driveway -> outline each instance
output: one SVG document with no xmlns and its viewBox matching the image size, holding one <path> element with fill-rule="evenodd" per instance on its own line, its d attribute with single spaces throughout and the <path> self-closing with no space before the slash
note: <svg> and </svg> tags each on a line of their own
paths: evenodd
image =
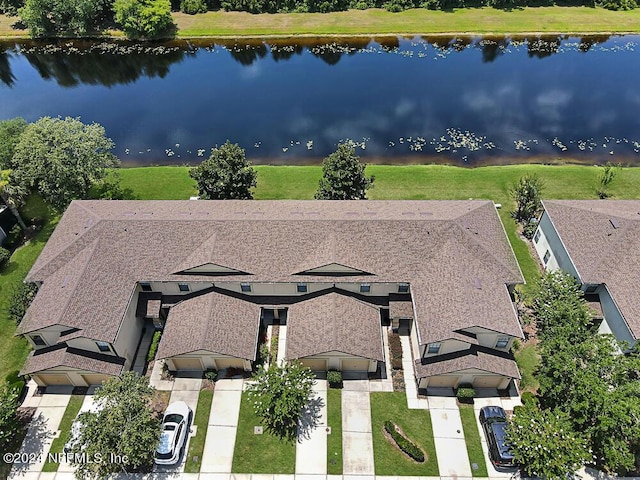
<svg viewBox="0 0 640 480">
<path fill-rule="evenodd" d="M 327 471 L 327 399 L 327 380 L 316 380 L 310 400 L 302 416 L 298 430 L 296 446 L 296 462 L 295 471 L 296 475 L 303 474 L 326 475 Z"/>
<path fill-rule="evenodd" d="M 428 399 L 434 435 L 434 440 L 440 475 L 444 477 L 471 477 L 472 475 L 458 407 L 455 397 L 441 397 L 429 396 Z"/>
<path fill-rule="evenodd" d="M 369 391 L 364 389 L 348 390 L 349 386 L 356 386 L 356 381 L 344 382 L 345 388 L 342 393 L 342 417 L 343 439 L 343 475 L 374 475 L 375 470 L 374 463 L 370 402 Z"/>
</svg>

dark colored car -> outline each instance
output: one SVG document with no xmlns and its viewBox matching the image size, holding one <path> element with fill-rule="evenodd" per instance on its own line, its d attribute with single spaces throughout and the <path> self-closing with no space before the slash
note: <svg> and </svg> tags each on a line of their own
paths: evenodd
<svg viewBox="0 0 640 480">
<path fill-rule="evenodd" d="M 506 442 L 506 429 L 507 423 L 506 414 L 503 408 L 499 406 L 487 406 L 480 409 L 480 421 L 487 441 L 490 459 L 495 466 L 502 467 L 509 467 L 514 465 L 514 459 Z"/>
</svg>

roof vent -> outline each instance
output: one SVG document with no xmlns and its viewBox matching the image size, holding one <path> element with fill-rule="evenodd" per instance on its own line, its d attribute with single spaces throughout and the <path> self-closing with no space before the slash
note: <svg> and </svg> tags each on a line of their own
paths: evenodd
<svg viewBox="0 0 640 480">
<path fill-rule="evenodd" d="M 86 222 L 85 224 L 85 228 L 88 228 L 92 226 L 93 222 L 93 218 L 89 218 Z"/>
<path fill-rule="evenodd" d="M 462 224 L 463 222 L 463 228 L 468 230 L 470 227 L 470 226 L 469 222 L 467 218 L 464 218 Z"/>
<path fill-rule="evenodd" d="M 617 219 L 615 218 L 610 218 L 609 220 L 614 229 L 619 229 L 620 227 L 620 225 Z"/>
<path fill-rule="evenodd" d="M 476 289 L 482 289 L 482 285 L 481 281 L 478 277 L 474 277 L 473 282 Z"/>
<path fill-rule="evenodd" d="M 67 285 L 70 279 L 70 275 L 66 275 L 62 283 L 61 288 L 65 288 Z"/>
</svg>

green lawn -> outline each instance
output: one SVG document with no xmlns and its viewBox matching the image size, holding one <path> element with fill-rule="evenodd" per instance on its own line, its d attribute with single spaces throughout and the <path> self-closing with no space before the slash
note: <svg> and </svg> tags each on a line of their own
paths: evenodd
<svg viewBox="0 0 640 480">
<path fill-rule="evenodd" d="M 331 429 L 331 433 L 327 438 L 327 473 L 330 475 L 342 475 L 343 471 L 342 446 L 342 424 L 341 397 L 342 390 L 330 388 L 327 391 L 327 424 Z"/>
<path fill-rule="evenodd" d="M 459 407 L 462 424 L 470 465 L 472 469 L 472 475 L 475 477 L 487 477 L 488 475 L 484 454 L 482 448 L 478 427 L 475 418 L 474 410 L 472 405 L 461 405 Z M 477 464 L 477 469 L 473 470 L 473 464 Z"/>
<path fill-rule="evenodd" d="M 266 431 L 262 434 L 254 434 L 254 426 L 262 426 L 262 421 L 255 415 L 247 393 L 243 393 L 240 409 L 232 469 L 232 473 L 258 473 L 281 474 L 294 474 L 295 468 L 295 442 L 282 440 Z"/>
<path fill-rule="evenodd" d="M 535 393 L 539 386 L 539 384 L 535 376 L 535 371 L 539 365 L 540 359 L 536 344 L 528 344 L 520 348 L 515 353 L 515 358 L 522 377 L 520 384 L 521 391 L 529 391 Z"/>
<path fill-rule="evenodd" d="M 243 12 L 210 12 L 194 16 L 175 13 L 174 18 L 179 28 L 178 36 L 183 37 L 208 36 L 222 37 L 285 35 L 345 35 L 463 33 L 485 34 L 489 33 L 506 34 L 545 32 L 579 33 L 640 32 L 640 9 L 625 12 L 611 11 L 599 8 L 577 7 L 554 7 L 536 7 L 508 10 L 488 8 L 470 8 L 447 11 L 434 11 L 423 9 L 414 9 L 398 13 L 391 13 L 381 9 L 354 10 L 324 14 L 269 14 L 255 15 Z"/>
<path fill-rule="evenodd" d="M 26 245 L 16 250 L 12 256 L 9 263 L 0 274 L 0 353 L 0 378 L 4 379 L 9 372 L 20 370 L 29 352 L 28 342 L 22 338 L 14 336 L 16 324 L 9 319 L 8 309 L 13 293 L 23 280 L 38 256 L 57 223 L 58 218 L 52 215 L 39 197 L 31 196 L 22 212 L 26 222 L 37 217 L 45 222 L 41 231 Z"/>
<path fill-rule="evenodd" d="M 49 449 L 49 453 L 54 454 L 61 454 L 64 446 L 70 438 L 71 426 L 78 414 L 85 398 L 83 395 L 72 395 L 63 416 L 58 430 L 60 430 L 60 436 L 54 439 Z M 43 467 L 43 472 L 56 472 L 58 469 L 59 463 L 55 462 L 49 462 L 48 456 Z"/>
<path fill-rule="evenodd" d="M 191 438 L 185 468 L 185 473 L 199 473 L 201 465 L 205 441 L 207 433 L 209 416 L 214 392 L 210 390 L 201 390 L 199 394 L 197 407 L 194 418 L 193 425 L 197 427 L 196 435 Z"/>
<path fill-rule="evenodd" d="M 439 472 L 435 449 L 430 413 L 426 410 L 408 410 L 405 392 L 397 392 L 389 393 L 377 392 L 370 394 L 375 471 L 375 475 L 412 476 L 438 476 Z M 425 452 L 425 462 L 421 464 L 410 459 L 406 456 L 393 444 L 386 439 L 383 433 L 383 423 L 389 420 L 400 426 L 408 438 L 422 448 Z"/>
</svg>

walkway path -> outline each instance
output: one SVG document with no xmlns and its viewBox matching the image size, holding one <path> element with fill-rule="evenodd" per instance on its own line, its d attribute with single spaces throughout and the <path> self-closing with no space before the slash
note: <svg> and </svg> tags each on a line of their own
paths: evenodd
<svg viewBox="0 0 640 480">
<path fill-rule="evenodd" d="M 410 336 L 403 335 L 398 338 L 400 338 L 402 349 L 402 359 L 403 373 L 405 385 L 405 389 L 407 398 L 407 404 L 409 409 L 428 409 L 429 405 L 427 399 L 422 398 L 418 398 L 418 391 L 415 377 Z"/>
<path fill-rule="evenodd" d="M 296 459 L 295 474 L 312 474 L 327 475 L 327 384 L 326 380 L 317 380 L 314 386 L 312 395 L 309 404 L 302 417 L 301 426 L 299 426 L 296 447 Z"/>
<path fill-rule="evenodd" d="M 233 458 L 243 384 L 243 379 L 223 379 L 217 381 L 213 397 L 204 451 L 201 468 L 201 473 L 231 473 Z"/>
<path fill-rule="evenodd" d="M 368 381 L 353 380 L 344 383 L 345 388 L 342 393 L 342 416 L 343 438 L 343 475 L 375 475 L 374 462 L 370 403 Z"/>
<path fill-rule="evenodd" d="M 455 397 L 444 397 L 429 396 L 428 398 L 434 435 L 434 440 L 440 475 L 444 477 L 468 477 L 472 476 L 459 410 Z"/>
</svg>

